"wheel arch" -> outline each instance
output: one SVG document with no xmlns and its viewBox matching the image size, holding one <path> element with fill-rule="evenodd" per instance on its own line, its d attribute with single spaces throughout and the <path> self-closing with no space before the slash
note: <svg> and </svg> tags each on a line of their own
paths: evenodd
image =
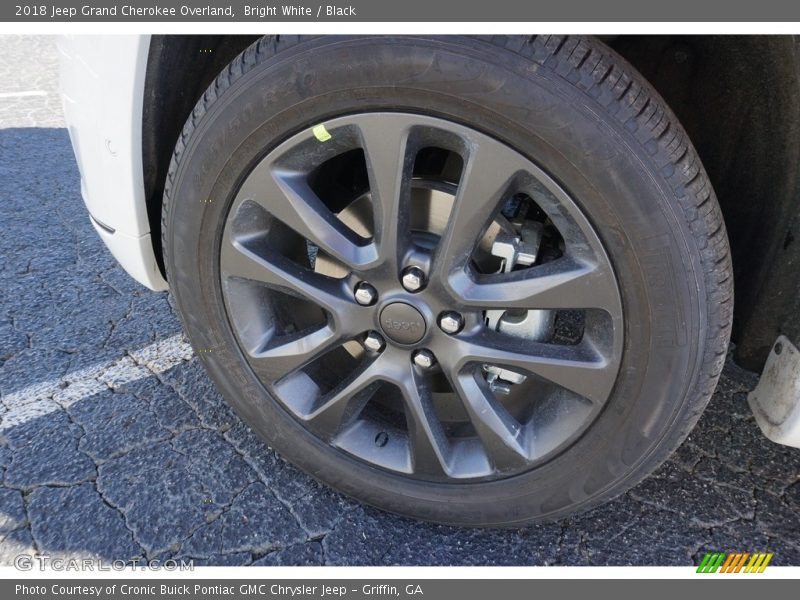
<svg viewBox="0 0 800 600">
<path fill-rule="evenodd" d="M 145 196 L 154 254 L 162 274 L 166 277 L 161 244 L 161 212 L 163 191 L 172 153 L 185 122 L 199 99 L 221 70 L 260 36 L 234 35 L 153 35 L 150 39 L 143 96 L 142 135 L 142 155 Z"/>
</svg>

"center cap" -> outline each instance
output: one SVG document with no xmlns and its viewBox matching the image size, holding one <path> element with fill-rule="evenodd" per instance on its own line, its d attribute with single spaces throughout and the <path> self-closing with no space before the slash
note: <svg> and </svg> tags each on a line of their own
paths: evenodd
<svg viewBox="0 0 800 600">
<path fill-rule="evenodd" d="M 386 306 L 380 313 L 380 324 L 385 335 L 397 343 L 409 345 L 419 342 L 423 338 L 426 331 L 426 324 L 423 315 L 415 307 L 403 302 L 395 302 Z"/>
</svg>

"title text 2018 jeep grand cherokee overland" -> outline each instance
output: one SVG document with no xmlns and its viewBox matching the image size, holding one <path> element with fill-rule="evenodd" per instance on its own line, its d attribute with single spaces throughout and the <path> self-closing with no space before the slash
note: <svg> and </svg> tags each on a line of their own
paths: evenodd
<svg viewBox="0 0 800 600">
<path fill-rule="evenodd" d="M 154 290 L 170 289 L 189 338 L 224 396 L 245 420 L 286 458 L 340 491 L 390 511 L 453 524 L 510 525 L 566 515 L 612 498 L 645 477 L 682 442 L 709 401 L 725 359 L 733 323 L 739 362 L 760 369 L 779 333 L 797 336 L 798 181 L 800 158 L 800 63 L 792 37 L 593 37 L 532 35 L 489 37 L 319 37 L 163 36 L 63 38 L 62 92 L 87 206 L 99 234 L 130 275 Z M 783 421 L 767 410 L 760 421 L 778 441 L 800 444 L 798 404 L 783 397 Z"/>
</svg>

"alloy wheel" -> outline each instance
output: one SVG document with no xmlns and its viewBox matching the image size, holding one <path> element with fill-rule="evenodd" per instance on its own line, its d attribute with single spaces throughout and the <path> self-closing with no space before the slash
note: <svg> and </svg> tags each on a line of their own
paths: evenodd
<svg viewBox="0 0 800 600">
<path fill-rule="evenodd" d="M 219 272 L 228 318 L 247 363 L 264 386 L 314 437 L 357 459 L 404 476 L 440 482 L 500 479 L 528 471 L 552 459 L 590 427 L 611 394 L 622 358 L 623 315 L 617 279 L 598 235 L 571 196 L 528 157 L 477 130 L 439 118 L 407 113 L 363 113 L 337 118 L 294 135 L 263 156 L 247 174 L 232 201 L 221 242 Z"/>
</svg>

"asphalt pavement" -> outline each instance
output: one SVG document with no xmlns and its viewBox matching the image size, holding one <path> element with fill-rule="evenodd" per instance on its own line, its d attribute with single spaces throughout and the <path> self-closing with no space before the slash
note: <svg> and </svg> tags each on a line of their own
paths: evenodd
<svg viewBox="0 0 800 600">
<path fill-rule="evenodd" d="M 153 293 L 134 282 L 119 268 L 93 230 L 80 197 L 79 180 L 57 94 L 57 55 L 53 38 L 0 36 L 0 303 L 0 564 L 11 564 L 16 555 L 35 552 L 66 557 L 98 557 L 110 560 L 190 558 L 197 564 L 234 565 L 688 565 L 698 563 L 706 551 L 771 551 L 774 565 L 800 565 L 800 450 L 775 445 L 762 437 L 745 402 L 758 377 L 729 361 L 714 397 L 695 431 L 670 461 L 633 490 L 610 503 L 576 518 L 515 530 L 480 530 L 439 526 L 386 514 L 341 496 L 299 472 L 263 444 L 224 404 L 187 344 L 165 293 Z"/>
</svg>

